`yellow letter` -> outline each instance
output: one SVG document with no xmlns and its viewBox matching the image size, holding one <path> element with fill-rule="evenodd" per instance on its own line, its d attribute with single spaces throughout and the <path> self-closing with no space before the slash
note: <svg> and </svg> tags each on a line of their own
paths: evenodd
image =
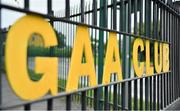
<svg viewBox="0 0 180 111">
<path fill-rule="evenodd" d="M 114 33 L 110 32 L 109 34 L 109 38 L 107 46 L 106 56 L 105 61 L 104 71 L 103 78 L 103 84 L 107 84 L 110 83 L 110 78 L 112 73 L 117 73 L 118 80 L 122 80 L 122 74 L 120 60 L 119 49 L 118 44 L 117 37 L 116 33 Z"/>
<path fill-rule="evenodd" d="M 169 44 L 163 44 L 163 72 L 168 72 L 169 70 Z"/>
<path fill-rule="evenodd" d="M 160 52 L 158 56 L 158 42 L 155 42 L 154 45 L 154 61 L 155 69 L 157 73 L 160 73 L 162 69 L 162 43 L 159 44 L 159 46 Z"/>
<path fill-rule="evenodd" d="M 147 75 L 151 75 L 155 72 L 154 71 L 153 67 L 150 66 L 150 41 L 148 40 L 146 40 L 146 73 Z"/>
<path fill-rule="evenodd" d="M 56 35 L 55 34 L 53 30 L 53 29 L 48 22 L 47 22 L 42 18 L 37 16 L 27 15 L 18 20 L 10 29 L 8 33 L 6 44 L 6 50 L 5 54 L 6 66 L 7 76 L 11 86 L 15 93 L 21 98 L 27 100 L 33 100 L 43 96 L 50 91 L 53 95 L 57 94 L 57 84 L 58 86 L 57 77 L 57 72 L 58 62 L 57 58 L 52 57 L 39 57 L 35 59 L 35 68 L 38 72 L 36 73 L 43 73 L 43 74 L 42 78 L 38 81 L 35 82 L 30 79 L 28 75 L 27 57 L 27 53 L 28 41 L 31 36 L 33 33 L 37 33 L 41 35 L 43 37 L 44 41 L 45 47 L 53 46 L 57 45 Z"/>
<path fill-rule="evenodd" d="M 72 54 L 70 69 L 69 71 L 67 84 L 66 89 L 66 91 L 70 91 L 78 89 L 78 81 L 81 76 L 89 76 L 90 84 L 90 86 L 96 86 L 97 84 L 95 70 L 93 57 L 91 45 L 89 34 L 88 28 L 84 26 L 78 26 L 77 29 L 77 31 L 74 46 Z M 83 51 L 85 52 L 86 63 L 82 63 Z"/>
<path fill-rule="evenodd" d="M 138 77 L 141 77 L 144 71 L 144 62 L 140 62 L 140 66 L 138 66 L 139 62 L 138 64 L 138 48 L 140 47 L 141 52 L 145 50 L 144 49 L 143 40 L 139 38 L 138 38 L 136 39 L 135 39 L 133 47 L 133 64 L 135 72 Z"/>
</svg>

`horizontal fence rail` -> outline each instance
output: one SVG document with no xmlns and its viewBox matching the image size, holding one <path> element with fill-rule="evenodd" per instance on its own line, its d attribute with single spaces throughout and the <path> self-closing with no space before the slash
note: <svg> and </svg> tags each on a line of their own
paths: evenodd
<svg viewBox="0 0 180 111">
<path fill-rule="evenodd" d="M 32 110 L 36 109 L 35 105 L 41 103 L 46 105 L 43 106 L 39 105 L 40 108 L 48 110 L 59 109 L 69 110 L 73 109 L 90 110 L 162 110 L 172 103 L 180 97 L 180 90 L 179 61 L 180 23 L 180 12 L 174 8 L 174 4 L 172 2 L 164 0 L 91 0 L 90 2 L 86 2 L 83 0 L 79 0 L 80 4 L 74 6 L 70 6 L 70 0 L 65 0 L 65 9 L 58 11 L 53 11 L 52 6 L 52 0 L 47 0 L 47 14 L 31 10 L 31 2 L 28 0 L 24 0 L 24 7 L 18 7 L 1 2 L 0 3 L 1 12 L 0 13 L 0 25 L 1 29 L 0 44 L 0 109 L 3 110 L 17 109 L 26 110 Z M 5 104 L 4 96 L 6 92 L 3 92 L 4 87 L 10 87 L 5 85 L 7 80 L 6 75 L 4 59 L 4 50 L 6 42 L 6 36 L 9 29 L 8 27 L 2 28 L 3 20 L 3 12 L 9 13 L 7 11 L 11 11 L 14 13 L 21 13 L 22 15 L 31 14 L 45 18 L 53 27 L 60 45 L 46 49 L 41 47 L 42 43 L 40 35 L 33 35 L 31 39 L 38 42 L 38 48 L 34 42 L 30 43 L 28 49 L 28 68 L 32 80 L 37 81 L 39 77 L 34 76 L 34 59 L 36 56 L 55 57 L 59 57 L 58 83 L 58 95 L 54 96 L 48 95 L 40 99 L 32 101 L 21 101 L 14 104 Z M 98 80 L 98 85 L 94 87 L 89 87 L 89 77 L 87 76 L 80 78 L 78 84 L 79 89 L 71 92 L 65 92 L 66 88 L 73 47 L 75 39 L 77 26 L 85 26 L 89 28 L 91 44 L 94 60 L 94 64 Z M 140 38 L 144 40 L 150 40 L 150 45 L 152 48 L 152 43 L 157 42 L 169 44 L 170 50 L 170 71 L 166 72 L 158 73 L 155 72 L 153 75 L 144 75 L 141 77 L 137 77 L 133 68 L 132 61 L 132 47 L 131 43 L 137 38 Z M 109 32 L 113 32 L 117 33 L 118 44 L 120 49 L 120 55 L 122 59 L 122 66 L 123 80 L 117 82 L 117 78 L 116 74 L 112 74 L 111 79 L 111 83 L 107 84 L 102 84 L 102 77 L 104 62 L 108 39 L 109 39 Z M 145 58 L 144 55 L 140 54 L 139 60 L 144 62 Z M 82 62 L 87 61 L 83 57 Z M 155 62 L 151 60 L 151 65 Z M 155 55 L 151 54 L 151 58 Z"/>
</svg>

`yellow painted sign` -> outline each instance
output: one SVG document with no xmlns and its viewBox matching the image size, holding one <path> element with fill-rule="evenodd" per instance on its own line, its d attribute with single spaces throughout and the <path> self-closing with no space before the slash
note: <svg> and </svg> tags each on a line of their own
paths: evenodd
<svg viewBox="0 0 180 111">
<path fill-rule="evenodd" d="M 45 95 L 49 92 L 53 95 L 56 95 L 58 92 L 58 58 L 54 57 L 35 57 L 35 72 L 43 74 L 43 75 L 39 81 L 33 81 L 29 78 L 28 74 L 27 57 L 27 53 L 28 41 L 33 33 L 41 35 L 44 42 L 44 47 L 54 46 L 58 45 L 57 41 L 56 36 L 53 29 L 49 23 L 42 18 L 37 16 L 32 15 L 28 15 L 19 19 L 10 29 L 8 33 L 7 38 L 5 52 L 5 57 L 6 69 L 8 80 L 12 88 L 17 95 L 21 98 L 25 100 L 32 100 L 37 99 Z M 95 67 L 91 44 L 89 31 L 88 27 L 84 26 L 77 26 L 76 34 L 72 54 L 70 68 L 67 81 L 66 90 L 69 92 L 78 89 L 78 81 L 81 76 L 88 76 L 89 78 L 90 86 L 97 86 L 97 76 L 95 71 Z M 138 77 L 142 77 L 144 75 L 153 75 L 155 71 L 156 73 L 165 72 L 169 71 L 169 44 L 163 43 L 154 42 L 154 62 L 152 62 L 150 52 L 150 41 L 139 38 L 135 39 L 133 44 L 132 55 L 133 65 L 135 73 Z M 117 33 L 113 32 L 109 32 L 109 39 L 108 39 L 106 52 L 104 60 L 104 72 L 102 80 L 102 84 L 106 84 L 110 83 L 111 74 L 117 74 L 117 80 L 119 81 L 123 79 L 119 43 L 118 45 Z M 139 61 L 139 53 L 145 53 L 145 61 Z M 86 62 L 82 63 L 83 52 L 85 55 Z"/>
<path fill-rule="evenodd" d="M 71 63 L 69 72 L 69 76 L 67 82 L 66 91 L 70 91 L 75 90 L 78 88 L 78 83 L 80 76 L 88 76 L 90 81 L 90 86 L 96 86 L 97 84 L 96 76 L 95 71 L 94 61 L 93 57 L 92 50 L 90 42 L 89 32 L 87 27 L 83 26 L 78 26 L 77 28 L 76 39 L 75 41 L 73 50 L 72 55 Z M 83 55 L 83 51 L 85 52 L 86 62 L 87 63 L 81 63 Z"/>
<path fill-rule="evenodd" d="M 118 78 L 118 80 L 122 80 L 122 73 L 121 68 L 120 57 L 118 44 L 117 35 L 118 34 L 110 32 L 109 35 L 109 39 L 108 41 L 106 54 L 105 61 L 104 69 L 103 80 L 103 84 L 107 84 L 110 83 L 110 78 L 112 73 L 116 73 Z"/>
<path fill-rule="evenodd" d="M 49 91 L 50 91 L 52 95 L 56 95 L 57 93 L 57 86 L 58 80 L 57 82 L 58 74 L 58 59 L 54 57 L 36 57 L 35 60 L 35 71 L 38 73 L 43 73 L 42 79 L 37 82 L 33 82 L 29 77 L 28 74 L 27 57 L 27 53 L 28 41 L 31 36 L 30 35 L 35 32 L 41 35 L 42 35 L 44 42 L 45 47 L 48 47 L 57 45 L 56 35 L 55 34 L 51 25 L 42 18 L 40 17 L 28 15 L 28 16 L 23 17 L 16 22 L 10 29 L 7 36 L 5 55 L 6 68 L 8 80 L 9 81 L 12 88 L 17 95 L 22 98 L 28 100 L 33 100 L 43 96 Z"/>
</svg>

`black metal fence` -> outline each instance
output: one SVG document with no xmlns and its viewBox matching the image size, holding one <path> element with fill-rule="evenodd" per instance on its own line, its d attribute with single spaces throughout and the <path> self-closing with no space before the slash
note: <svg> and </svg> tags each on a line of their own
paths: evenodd
<svg viewBox="0 0 180 111">
<path fill-rule="evenodd" d="M 1 11 L 5 9 L 26 14 L 35 14 L 43 17 L 49 20 L 58 34 L 64 37 L 64 46 L 61 46 L 59 49 L 51 48 L 46 56 L 57 56 L 61 59 L 60 68 L 62 69 L 59 73 L 59 94 L 56 96 L 46 96 L 43 98 L 38 100 L 25 102 L 22 101 L 18 103 L 10 105 L 8 104 L 3 104 L 3 93 L 0 94 L 0 109 L 11 109 L 19 107 L 24 107 L 24 110 L 29 110 L 34 109 L 30 106 L 42 102 L 47 102 L 47 110 L 54 109 L 54 99 L 65 97 L 65 108 L 68 110 L 72 109 L 72 102 L 74 101 L 78 102 L 82 110 L 88 109 L 92 109 L 96 110 L 100 109 L 109 110 L 107 109 L 120 110 L 144 110 L 142 109 L 151 110 L 159 110 L 165 108 L 179 98 L 180 94 L 179 79 L 180 79 L 179 72 L 179 45 L 178 47 L 180 32 L 180 13 L 174 8 L 173 3 L 169 0 L 168 1 L 162 0 L 93 0 L 87 4 L 84 0 L 80 0 L 80 6 L 70 7 L 70 0 L 65 0 L 65 9 L 61 11 L 55 12 L 52 9 L 52 0 L 47 0 L 47 14 L 33 11 L 29 9 L 30 4 L 29 0 L 24 0 L 24 7 L 22 8 L 0 3 Z M 93 51 L 93 55 L 95 60 L 95 67 L 98 78 L 99 85 L 95 87 L 88 87 L 88 77 L 81 77 L 79 84 L 79 90 L 68 93 L 64 92 L 69 69 L 71 53 L 73 46 L 75 31 L 77 25 L 83 25 L 89 27 Z M 136 77 L 132 65 L 131 44 L 135 38 L 141 38 L 144 40 L 149 40 L 152 42 L 157 41 L 162 43 L 166 43 L 170 45 L 170 71 L 168 72 L 159 74 L 155 73 L 151 76 Z M 116 32 L 118 35 L 119 47 L 121 47 L 122 69 L 124 80 L 120 81 L 116 81 L 116 76 L 112 76 L 111 79 L 112 83 L 105 85 L 101 85 L 105 52 L 106 52 L 106 47 L 108 36 L 108 32 Z M 0 69 L 3 69 L 4 61 L 4 52 L 5 36 L 2 36 L 8 30 L 1 30 L 2 33 L 0 38 L 1 51 L 0 55 L 1 59 L 0 63 L 2 64 Z M 3 82 L 2 75 L 6 72 L 1 72 L 0 85 L 0 92 L 2 92 Z M 56 50 L 61 50 L 62 54 L 56 54 Z M 0 23 L 2 24 L 3 20 L 1 18 Z M 140 59 L 144 60 L 143 57 Z"/>
</svg>

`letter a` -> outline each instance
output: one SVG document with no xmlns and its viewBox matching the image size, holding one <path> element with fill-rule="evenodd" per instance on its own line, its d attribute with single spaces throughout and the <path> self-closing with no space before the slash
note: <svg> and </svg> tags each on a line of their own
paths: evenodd
<svg viewBox="0 0 180 111">
<path fill-rule="evenodd" d="M 122 74 L 120 60 L 119 49 L 118 44 L 117 37 L 116 33 L 110 32 L 109 34 L 109 38 L 107 48 L 105 60 L 104 70 L 103 79 L 103 84 L 107 84 L 110 83 L 110 78 L 112 73 L 116 73 L 118 78 L 118 80 L 122 80 Z"/>
<path fill-rule="evenodd" d="M 66 89 L 66 91 L 70 91 L 77 90 L 78 88 L 78 81 L 81 76 L 88 76 L 90 81 L 90 86 L 96 86 L 97 84 L 95 70 L 94 61 L 92 51 L 90 39 L 88 28 L 84 26 L 78 26 L 77 29 L 75 41 L 73 50 L 69 73 L 68 75 L 68 79 Z M 82 63 L 83 51 L 86 53 L 84 53 L 85 55 L 86 63 Z"/>
</svg>

